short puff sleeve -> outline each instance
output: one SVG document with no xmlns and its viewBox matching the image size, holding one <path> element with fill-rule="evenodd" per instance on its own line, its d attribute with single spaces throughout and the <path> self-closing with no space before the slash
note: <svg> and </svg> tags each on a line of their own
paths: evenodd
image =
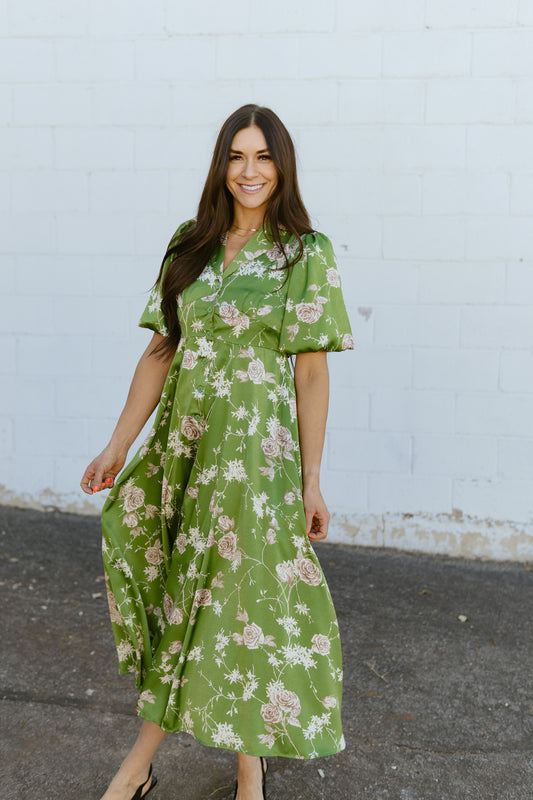
<svg viewBox="0 0 533 800">
<path fill-rule="evenodd" d="M 340 351 L 354 349 L 354 344 L 351 327 L 342 292 L 341 281 L 332 244 L 326 235 L 314 233 L 302 236 L 305 250 L 301 260 L 292 266 L 289 278 L 285 310 L 280 333 L 279 350 L 289 355 L 317 351 Z"/>
<path fill-rule="evenodd" d="M 145 308 L 137 324 L 141 327 L 147 328 L 164 336 L 168 336 L 168 329 L 161 305 L 162 300 L 161 289 L 162 279 L 154 285 L 151 291 Z M 177 242 L 182 234 L 195 220 L 188 220 L 180 225 L 170 240 L 169 247 Z M 161 278 L 163 278 L 170 261 L 167 257 L 163 265 L 163 272 Z"/>
</svg>

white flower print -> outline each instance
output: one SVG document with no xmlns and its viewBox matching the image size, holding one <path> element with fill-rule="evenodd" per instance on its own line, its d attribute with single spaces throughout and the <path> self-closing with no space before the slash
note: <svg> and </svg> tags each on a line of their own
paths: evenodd
<svg viewBox="0 0 533 800">
<path fill-rule="evenodd" d="M 326 272 L 327 282 L 332 286 L 336 288 L 340 287 L 340 277 L 337 269 L 333 268 L 329 268 Z"/>
<path fill-rule="evenodd" d="M 189 370 L 194 369 L 197 363 L 198 353 L 189 349 L 186 349 L 183 354 L 182 365 L 183 368 Z"/>
<path fill-rule="evenodd" d="M 315 634 L 312 638 L 312 649 L 316 652 L 321 655 L 325 655 L 329 654 L 331 645 L 330 641 L 328 637 L 322 634 Z"/>
<path fill-rule="evenodd" d="M 314 323 L 318 321 L 322 314 L 322 308 L 316 303 L 300 303 L 296 305 L 296 314 L 299 321 L 307 323 Z"/>
</svg>

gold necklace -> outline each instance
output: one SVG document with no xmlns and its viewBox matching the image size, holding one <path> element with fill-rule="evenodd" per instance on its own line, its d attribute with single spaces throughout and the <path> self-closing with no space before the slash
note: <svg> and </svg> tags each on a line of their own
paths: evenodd
<svg viewBox="0 0 533 800">
<path fill-rule="evenodd" d="M 244 235 L 249 232 L 257 232 L 258 228 L 246 228 L 248 229 L 238 228 L 237 226 L 233 226 L 230 228 L 230 232 L 235 232 L 241 235 Z"/>
</svg>

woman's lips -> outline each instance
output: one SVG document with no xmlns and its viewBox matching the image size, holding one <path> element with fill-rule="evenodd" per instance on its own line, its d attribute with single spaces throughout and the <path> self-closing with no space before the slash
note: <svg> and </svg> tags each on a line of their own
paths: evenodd
<svg viewBox="0 0 533 800">
<path fill-rule="evenodd" d="M 247 185 L 239 184 L 240 189 L 246 193 L 249 194 L 254 194 L 259 192 L 263 187 L 264 189 L 265 184 L 263 183 L 264 184 L 251 185 Z"/>
</svg>

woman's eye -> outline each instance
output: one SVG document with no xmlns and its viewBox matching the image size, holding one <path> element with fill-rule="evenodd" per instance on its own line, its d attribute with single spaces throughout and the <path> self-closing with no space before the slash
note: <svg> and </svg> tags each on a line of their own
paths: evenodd
<svg viewBox="0 0 533 800">
<path fill-rule="evenodd" d="M 268 154 L 263 154 L 260 156 L 260 160 L 271 160 L 271 156 Z"/>
<path fill-rule="evenodd" d="M 241 157 L 238 155 L 230 155 L 229 161 L 233 161 L 237 160 Z"/>
</svg>

